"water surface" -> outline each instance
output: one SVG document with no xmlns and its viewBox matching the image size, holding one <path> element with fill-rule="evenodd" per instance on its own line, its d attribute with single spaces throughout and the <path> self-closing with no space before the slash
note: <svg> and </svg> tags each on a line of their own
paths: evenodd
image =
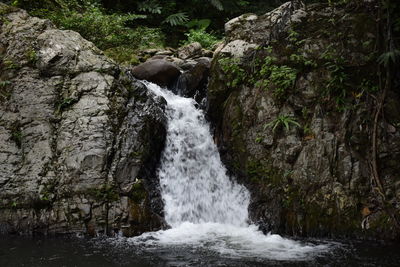
<svg viewBox="0 0 400 267">
<path fill-rule="evenodd" d="M 279 261 L 262 258 L 240 258 L 228 256 L 203 248 L 189 246 L 162 246 L 149 248 L 142 245 L 137 245 L 121 240 L 106 238 L 87 239 L 81 238 L 38 238 L 8 237 L 0 236 L 0 266 L 30 266 L 34 267 L 83 266 L 95 267 L 108 266 L 130 266 L 134 267 L 149 266 L 279 266 L 399 266 L 400 260 L 400 245 L 393 245 L 376 242 L 354 241 L 339 242 L 322 240 L 301 240 L 302 243 L 314 242 L 320 244 L 330 244 L 332 249 L 327 253 L 323 253 L 313 258 L 300 260 Z"/>
</svg>

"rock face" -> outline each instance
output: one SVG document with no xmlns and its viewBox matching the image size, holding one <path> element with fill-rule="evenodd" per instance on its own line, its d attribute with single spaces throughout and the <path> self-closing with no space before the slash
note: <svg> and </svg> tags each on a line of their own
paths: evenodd
<svg viewBox="0 0 400 267">
<path fill-rule="evenodd" d="M 202 54 L 202 47 L 200 43 L 196 42 L 189 44 L 178 49 L 177 53 L 178 57 L 184 60 L 195 57 L 196 56 L 201 56 Z"/>
<path fill-rule="evenodd" d="M 149 60 L 137 66 L 132 69 L 132 73 L 136 78 L 149 81 L 162 86 L 168 86 L 172 84 L 180 74 L 180 70 L 172 63 L 166 60 L 162 59 L 154 58 L 156 59 Z"/>
<path fill-rule="evenodd" d="M 370 13 L 375 7 L 367 5 L 356 12 L 319 5 L 306 6 L 295 2 L 285 4 L 273 11 L 262 16 L 247 14 L 232 20 L 226 24 L 226 43 L 216 50 L 211 67 L 211 78 L 208 89 L 208 113 L 215 126 L 215 138 L 227 167 L 253 193 L 250 208 L 251 219 L 265 230 L 293 235 L 312 236 L 383 238 L 393 239 L 399 237 L 400 203 L 400 112 L 396 107 L 400 102 L 399 88 L 393 88 L 389 91 L 384 104 L 384 115 L 379 117 L 377 125 L 377 150 L 373 149 L 374 118 L 382 91 L 378 90 L 377 63 L 373 54 L 376 24 Z M 373 174 L 375 151 L 377 155 L 378 180 Z M 383 185 L 379 188 L 379 179 Z"/>
<path fill-rule="evenodd" d="M 209 76 L 210 62 L 209 58 L 202 58 L 196 59 L 195 63 L 186 71 L 181 74 L 178 79 L 175 85 L 173 90 L 178 94 L 183 96 L 188 97 L 194 98 L 197 102 L 201 104 L 201 103 L 206 97 L 207 88 L 208 80 Z"/>
<path fill-rule="evenodd" d="M 166 121 L 164 114 L 165 102 L 148 93 L 145 87 L 107 58 L 91 43 L 85 40 L 77 32 L 57 30 L 49 21 L 31 17 L 26 12 L 0 4 L 0 131 L 0 233 L 62 233 L 81 232 L 93 235 L 99 232 L 110 234 L 121 231 L 127 235 L 133 235 L 162 227 L 162 203 L 159 195 L 157 179 L 154 172 L 164 143 Z"/>
<path fill-rule="evenodd" d="M 207 51 L 203 50 L 199 43 L 192 43 L 177 50 L 176 55 L 177 57 L 171 55 L 165 51 L 153 51 L 154 55 L 146 60 L 147 61 L 132 68 L 132 73 L 136 78 L 150 81 L 163 87 L 167 87 L 175 93 L 187 97 L 193 98 L 199 103 L 202 108 L 205 108 L 206 89 L 207 87 L 211 62 L 211 58 L 207 56 Z"/>
</svg>

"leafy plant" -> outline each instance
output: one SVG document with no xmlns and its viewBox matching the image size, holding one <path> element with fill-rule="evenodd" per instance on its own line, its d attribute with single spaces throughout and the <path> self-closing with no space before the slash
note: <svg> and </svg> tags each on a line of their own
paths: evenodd
<svg viewBox="0 0 400 267">
<path fill-rule="evenodd" d="M 56 23 L 60 28 L 77 31 L 85 38 L 95 43 L 101 50 L 126 44 L 138 45 L 143 38 L 138 32 L 126 26 L 125 24 L 133 20 L 145 18 L 146 16 L 142 15 L 128 14 L 121 15 L 117 14 L 106 14 L 98 7 L 92 6 L 87 8 L 84 12 L 80 12 L 72 10 L 64 10 L 60 12 L 54 12 L 50 14 L 50 19 Z"/>
<path fill-rule="evenodd" d="M 56 113 L 60 113 L 61 112 L 74 103 L 76 100 L 72 98 L 64 98 L 64 99 L 57 101 L 55 107 L 56 105 Z"/>
<path fill-rule="evenodd" d="M 330 78 L 327 83 L 325 88 L 322 93 L 330 98 L 335 98 L 336 105 L 339 110 L 343 110 L 345 107 L 345 100 L 348 94 L 348 85 L 349 77 L 345 70 L 343 65 L 338 62 L 327 62 L 325 65 L 330 72 Z"/>
<path fill-rule="evenodd" d="M 184 44 L 187 44 L 195 42 L 199 42 L 202 46 L 204 48 L 209 49 L 213 47 L 214 45 L 220 41 L 217 37 L 209 33 L 207 33 L 205 29 L 201 28 L 202 29 L 193 29 L 189 30 L 189 32 L 185 34 L 187 37 L 187 41 L 184 42 Z"/>
<path fill-rule="evenodd" d="M 235 87 L 240 84 L 244 82 L 247 76 L 245 70 L 240 67 L 239 64 L 238 59 L 230 58 L 222 58 L 218 60 L 220 66 L 223 72 L 227 75 L 228 85 L 230 87 Z"/>
<path fill-rule="evenodd" d="M 3 63 L 5 67 L 5 69 L 10 70 L 15 69 L 19 69 L 21 66 L 17 63 L 11 60 L 6 60 L 4 61 L 3 62 Z"/>
<path fill-rule="evenodd" d="M 0 88 L 2 88 L 6 87 L 11 84 L 11 81 L 5 80 L 7 81 L 0 81 Z"/>
<path fill-rule="evenodd" d="M 182 25 L 188 21 L 189 19 L 186 13 L 182 12 L 180 12 L 178 13 L 172 14 L 167 17 L 164 21 L 164 23 L 167 23 L 171 25 L 172 26 Z"/>
<path fill-rule="evenodd" d="M 270 122 L 264 125 L 264 130 L 269 127 L 272 127 L 272 131 L 275 132 L 275 130 L 279 127 L 285 126 L 284 127 L 288 132 L 290 129 L 290 125 L 292 125 L 296 127 L 301 127 L 294 117 L 286 115 L 279 115 L 277 118 Z"/>
<path fill-rule="evenodd" d="M 33 49 L 29 49 L 26 53 L 26 57 L 29 63 L 31 64 L 35 64 L 38 59 L 38 57 L 35 50 Z"/>
<path fill-rule="evenodd" d="M 16 201 L 13 201 L 11 204 L 11 208 L 17 208 L 18 204 Z"/>
<path fill-rule="evenodd" d="M 378 63 L 381 64 L 382 64 L 386 67 L 388 66 L 390 62 L 393 63 L 395 63 L 400 56 L 400 50 L 395 49 L 395 50 L 390 51 L 382 54 L 378 59 Z"/>
<path fill-rule="evenodd" d="M 285 66 L 272 66 L 271 71 L 270 77 L 269 78 L 270 82 L 274 84 L 275 86 L 275 90 L 274 94 L 278 97 L 282 97 L 286 91 L 288 89 L 294 86 L 295 81 L 297 76 L 297 71 L 294 69 L 284 65 Z"/>
<path fill-rule="evenodd" d="M 208 28 L 211 23 L 211 20 L 209 19 L 193 19 L 191 20 L 185 24 L 186 27 L 190 29 L 204 29 L 204 30 Z"/>
<path fill-rule="evenodd" d="M 293 63 L 303 65 L 305 67 L 317 67 L 317 63 L 311 59 L 307 58 L 303 55 L 302 54 L 298 54 L 294 53 L 295 54 L 291 54 L 289 58 Z"/>
<path fill-rule="evenodd" d="M 162 12 L 162 8 L 157 1 L 151 0 L 147 1 L 141 1 L 138 3 L 138 7 L 139 11 L 152 13 L 153 14 L 161 14 Z"/>
</svg>

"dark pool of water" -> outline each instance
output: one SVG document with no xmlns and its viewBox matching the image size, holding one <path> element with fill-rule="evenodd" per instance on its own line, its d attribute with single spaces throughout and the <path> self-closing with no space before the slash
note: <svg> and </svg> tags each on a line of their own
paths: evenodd
<svg viewBox="0 0 400 267">
<path fill-rule="evenodd" d="M 300 261 L 274 261 L 258 258 L 249 258 L 243 259 L 223 257 L 204 248 L 203 249 L 187 247 L 164 247 L 148 249 L 141 247 L 133 246 L 123 243 L 116 245 L 105 239 L 61 238 L 40 238 L 8 237 L 0 236 L 0 266 L 4 267 L 13 266 L 38 266 L 42 267 L 55 266 L 91 266 L 95 267 L 106 266 L 232 266 L 400 266 L 400 245 L 360 241 L 347 241 L 343 242 L 329 241 L 317 241 L 335 243 L 334 247 L 331 251 L 308 260 Z"/>
</svg>

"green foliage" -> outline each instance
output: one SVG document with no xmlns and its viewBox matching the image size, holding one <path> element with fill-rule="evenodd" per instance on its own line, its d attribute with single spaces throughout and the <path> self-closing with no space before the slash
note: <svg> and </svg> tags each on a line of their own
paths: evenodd
<svg viewBox="0 0 400 267">
<path fill-rule="evenodd" d="M 279 98 L 280 98 L 284 96 L 287 90 L 293 87 L 296 80 L 297 75 L 297 71 L 294 69 L 284 65 L 285 66 L 272 66 L 271 69 L 271 73 L 269 78 L 270 82 L 275 86 L 274 95 Z"/>
<path fill-rule="evenodd" d="M 400 56 L 400 50 L 395 49 L 393 50 L 382 54 L 378 59 L 379 64 L 383 64 L 386 67 L 388 67 L 390 63 L 396 63 L 396 62 Z"/>
<path fill-rule="evenodd" d="M 287 90 L 293 87 L 297 77 L 297 70 L 285 65 L 279 66 L 275 64 L 276 58 L 272 56 L 266 56 L 257 76 L 259 77 L 258 82 L 257 80 L 256 85 L 261 87 L 268 88 L 273 88 L 273 95 L 279 99 L 283 97 L 287 92 Z M 268 48 L 267 51 L 271 51 L 271 48 Z"/>
<path fill-rule="evenodd" d="M 305 67 L 317 67 L 317 63 L 314 60 L 307 58 L 302 54 L 298 54 L 294 53 L 295 54 L 291 54 L 289 58 L 293 63 L 298 64 Z"/>
<path fill-rule="evenodd" d="M 28 61 L 28 63 L 32 65 L 35 64 L 38 58 L 38 57 L 35 50 L 33 49 L 29 49 L 26 53 L 26 57 Z"/>
<path fill-rule="evenodd" d="M 142 0 L 136 1 L 92 0 L 13 0 L 13 5 L 27 10 L 33 15 L 52 20 L 59 27 L 79 32 L 84 38 L 91 41 L 102 50 L 112 49 L 109 54 L 117 61 L 128 62 L 133 61 L 127 54 L 127 46 L 131 46 L 133 51 L 144 48 L 163 47 L 166 35 L 169 47 L 181 44 L 186 33 L 188 39 L 200 42 L 204 47 L 209 48 L 218 41 L 214 33 L 222 33 L 223 24 L 229 19 L 243 13 L 256 11 L 263 13 L 280 4 L 278 3 L 271 4 L 261 0 L 246 1 L 242 0 L 185 0 L 181 1 L 171 0 Z M 120 46 L 124 49 L 113 49 Z M 118 55 L 119 50 L 124 55 Z M 204 31 L 209 27 L 208 32 Z"/>
<path fill-rule="evenodd" d="M 0 88 L 4 88 L 11 84 L 11 82 L 7 80 L 5 81 L 0 81 Z"/>
<path fill-rule="evenodd" d="M 358 95 L 354 95 L 357 97 L 359 95 L 361 96 L 364 92 L 371 93 L 371 94 L 374 93 L 378 92 L 379 88 L 378 89 L 378 85 L 375 84 L 371 81 L 364 78 L 361 82 L 361 83 L 358 89 L 359 89 L 360 93 Z"/>
<path fill-rule="evenodd" d="M 17 70 L 17 69 L 21 68 L 20 64 L 17 63 L 11 60 L 5 60 L 4 59 L 3 64 L 6 70 Z"/>
<path fill-rule="evenodd" d="M 336 106 L 338 110 L 345 110 L 345 101 L 348 94 L 348 87 L 349 77 L 343 66 L 337 62 L 328 62 L 324 64 L 329 72 L 330 70 L 330 78 L 327 83 L 325 88 L 322 91 L 323 95 L 335 99 Z"/>
<path fill-rule="evenodd" d="M 211 20 L 209 19 L 193 19 L 191 20 L 185 24 L 186 27 L 190 29 L 194 28 L 197 29 L 206 29 L 210 26 L 211 22 Z"/>
<path fill-rule="evenodd" d="M 148 12 L 154 14 L 161 14 L 162 10 L 162 8 L 158 2 L 153 0 L 150 0 L 146 1 L 142 1 L 138 3 L 138 10 L 142 12 Z"/>
<path fill-rule="evenodd" d="M 65 109 L 73 104 L 76 100 L 72 98 L 63 98 L 63 99 L 56 101 L 55 106 L 56 113 L 58 114 L 65 110 Z"/>
<path fill-rule="evenodd" d="M 167 17 L 164 21 L 164 23 L 167 23 L 171 25 L 172 26 L 182 25 L 187 22 L 188 22 L 189 19 L 186 13 L 182 12 L 177 13 L 173 14 L 172 14 Z"/>
<path fill-rule="evenodd" d="M 135 62 L 132 55 L 135 54 L 137 49 L 157 47 L 162 47 L 164 42 L 164 36 L 159 28 L 151 28 L 143 26 L 130 27 L 136 20 L 142 20 L 146 18 L 146 15 L 139 15 L 128 13 L 123 14 L 119 13 L 107 13 L 107 11 L 91 1 L 83 1 L 83 4 L 78 4 L 78 2 L 74 4 L 70 1 L 55 1 L 60 4 L 41 4 L 40 8 L 34 9 L 30 12 L 34 15 L 52 20 L 59 28 L 77 31 L 86 39 L 92 42 L 98 47 L 103 50 L 109 50 L 105 53 L 118 62 L 125 63 Z M 35 61 L 33 52 L 27 56 L 31 62 Z"/>
<path fill-rule="evenodd" d="M 218 60 L 220 66 L 222 70 L 227 76 L 228 84 L 226 84 L 230 87 L 235 87 L 244 82 L 246 78 L 246 73 L 244 69 L 243 69 L 239 66 L 239 62 L 237 59 L 233 58 L 222 58 Z"/>
<path fill-rule="evenodd" d="M 11 208 L 17 208 L 18 204 L 16 201 L 12 201 L 11 204 Z"/>
<path fill-rule="evenodd" d="M 110 48 L 104 51 L 105 55 L 106 55 L 111 58 L 120 63 L 126 65 L 136 65 L 140 63 L 140 62 L 136 54 L 136 49 L 133 48 L 127 45 L 123 45 L 125 46 L 121 46 Z"/>
<path fill-rule="evenodd" d="M 67 29 L 79 32 L 84 38 L 89 40 L 96 44 L 101 49 L 106 49 L 127 44 L 131 44 L 132 46 L 139 45 L 141 40 L 143 39 L 141 35 L 143 33 L 139 31 L 135 31 L 125 26 L 127 22 L 145 17 L 141 15 L 127 14 L 122 15 L 114 14 L 109 15 L 104 13 L 101 9 L 95 6 L 87 8 L 84 12 L 80 12 L 73 10 L 65 10 L 58 12 L 51 13 L 50 19 L 63 29 Z"/>
<path fill-rule="evenodd" d="M 276 129 L 280 127 L 284 127 L 288 132 L 290 129 L 290 125 L 292 125 L 296 127 L 300 127 L 300 125 L 294 117 L 286 115 L 279 115 L 277 118 L 270 122 L 264 125 L 264 129 L 269 128 L 267 127 L 272 127 L 272 131 L 275 132 Z"/>
<path fill-rule="evenodd" d="M 199 42 L 202 46 L 203 48 L 210 49 L 217 43 L 220 41 L 217 37 L 211 34 L 206 32 L 205 29 L 201 28 L 202 29 L 193 29 L 189 30 L 189 32 L 185 34 L 187 37 L 187 41 L 184 42 L 184 44 L 187 44 L 195 42 Z"/>
</svg>

